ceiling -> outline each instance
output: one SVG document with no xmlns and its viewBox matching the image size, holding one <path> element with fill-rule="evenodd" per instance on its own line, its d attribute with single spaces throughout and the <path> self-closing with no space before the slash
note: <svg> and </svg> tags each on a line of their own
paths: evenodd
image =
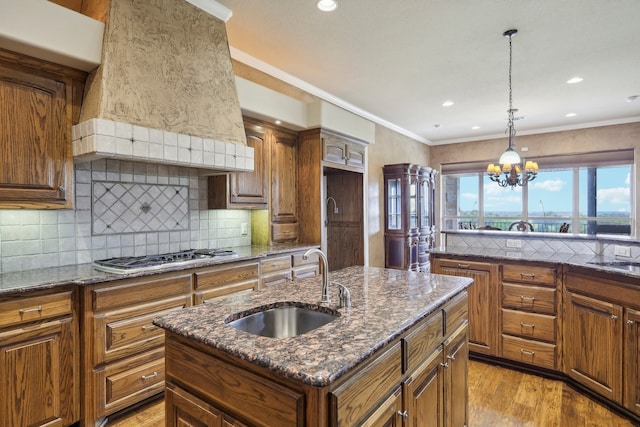
<svg viewBox="0 0 640 427">
<path fill-rule="evenodd" d="M 640 121 L 640 96 L 635 102 L 627 102 L 628 97 L 640 94 L 640 0 L 395 0 L 339 0 L 337 9 L 329 13 L 318 11 L 315 0 L 217 0 L 234 12 L 227 25 L 232 54 L 238 60 L 298 86 L 342 107 L 431 145 L 503 137 L 507 122 L 509 46 L 503 32 L 511 28 L 519 29 L 513 39 L 513 107 L 519 109 L 515 126 L 519 135 L 559 130 Z M 567 80 L 578 75 L 585 80 L 576 84 L 566 84 Z M 449 107 L 442 107 L 449 100 L 455 103 Z"/>
</svg>

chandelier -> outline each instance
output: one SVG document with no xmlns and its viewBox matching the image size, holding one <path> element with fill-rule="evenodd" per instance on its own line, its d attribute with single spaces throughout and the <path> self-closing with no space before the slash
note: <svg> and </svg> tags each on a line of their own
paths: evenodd
<svg viewBox="0 0 640 427">
<path fill-rule="evenodd" d="M 518 29 L 511 29 L 504 32 L 503 36 L 509 38 L 509 71 L 508 75 L 509 91 L 509 99 L 508 122 L 506 132 L 508 135 L 508 148 L 503 152 L 498 161 L 498 164 L 488 164 L 487 171 L 490 179 L 502 187 L 507 187 L 526 186 L 528 182 L 536 178 L 538 171 L 538 166 L 536 162 L 526 161 L 524 164 L 520 156 L 514 149 L 514 143 L 516 132 L 514 124 L 514 114 L 519 110 L 512 107 L 512 37 L 517 34 Z"/>
</svg>

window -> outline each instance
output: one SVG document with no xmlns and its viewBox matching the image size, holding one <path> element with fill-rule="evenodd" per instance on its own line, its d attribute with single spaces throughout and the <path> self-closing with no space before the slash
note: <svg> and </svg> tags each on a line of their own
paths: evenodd
<svg viewBox="0 0 640 427">
<path fill-rule="evenodd" d="M 442 220 L 444 230 L 467 229 L 493 229 L 508 230 L 512 223 L 523 220 L 533 224 L 535 232 L 559 232 L 566 231 L 577 234 L 607 234 L 630 235 L 632 228 L 632 160 L 609 162 L 614 164 L 595 164 L 589 157 L 590 165 L 583 165 L 579 156 L 571 167 L 562 166 L 558 160 L 549 169 L 541 170 L 537 178 L 524 187 L 504 188 L 490 181 L 486 173 L 465 171 L 458 173 L 447 171 L 455 168 L 443 168 L 442 183 Z M 540 165 L 546 164 L 540 159 Z"/>
</svg>

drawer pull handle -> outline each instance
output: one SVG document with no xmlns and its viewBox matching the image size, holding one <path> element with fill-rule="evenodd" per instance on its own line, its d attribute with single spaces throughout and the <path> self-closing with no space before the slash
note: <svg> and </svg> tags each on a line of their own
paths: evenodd
<svg viewBox="0 0 640 427">
<path fill-rule="evenodd" d="M 152 330 L 157 328 L 157 326 L 152 324 L 150 325 L 144 325 L 140 328 L 144 331 Z"/>
<path fill-rule="evenodd" d="M 532 296 L 527 296 L 521 295 L 520 297 L 521 301 L 531 301 L 531 302 L 535 301 L 536 298 Z"/>
<path fill-rule="evenodd" d="M 146 375 L 142 375 L 141 378 L 142 380 L 146 380 L 154 378 L 158 376 L 158 372 L 156 371 L 155 370 L 152 374 Z"/>
<path fill-rule="evenodd" d="M 468 264 L 457 264 L 457 268 L 466 269 L 470 268 L 470 265 Z"/>
<path fill-rule="evenodd" d="M 19 312 L 20 314 L 24 314 L 32 312 L 42 312 L 43 309 L 42 306 L 37 306 L 39 307 L 36 307 L 28 309 L 20 309 Z"/>
<path fill-rule="evenodd" d="M 521 327 L 532 328 L 532 330 L 535 326 L 535 324 L 530 324 L 522 322 L 520 322 L 521 326 Z"/>
<path fill-rule="evenodd" d="M 536 275 L 531 273 L 520 273 L 521 277 L 521 278 L 525 278 L 534 279 Z"/>
<path fill-rule="evenodd" d="M 454 358 L 456 357 L 452 355 L 448 355 L 447 358 L 449 360 L 453 361 L 457 360 Z"/>
<path fill-rule="evenodd" d="M 535 355 L 535 352 L 531 351 L 523 350 L 525 349 L 520 349 L 521 353 L 524 354 L 532 356 Z"/>
<path fill-rule="evenodd" d="M 405 412 L 397 411 L 397 415 L 401 416 L 404 420 L 408 419 L 409 415 L 407 410 L 403 411 Z"/>
</svg>

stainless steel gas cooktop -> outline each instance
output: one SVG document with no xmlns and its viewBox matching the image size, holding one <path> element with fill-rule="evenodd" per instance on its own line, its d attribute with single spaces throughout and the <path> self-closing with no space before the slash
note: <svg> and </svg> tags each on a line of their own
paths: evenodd
<svg viewBox="0 0 640 427">
<path fill-rule="evenodd" d="M 236 256 L 236 253 L 230 250 L 222 249 L 190 249 L 177 252 L 153 255 L 149 255 L 133 257 L 120 257 L 94 261 L 93 265 L 95 269 L 111 273 L 122 274 L 160 269 L 169 265 L 175 266 L 182 265 L 198 260 L 214 258 L 215 257 Z"/>
</svg>

